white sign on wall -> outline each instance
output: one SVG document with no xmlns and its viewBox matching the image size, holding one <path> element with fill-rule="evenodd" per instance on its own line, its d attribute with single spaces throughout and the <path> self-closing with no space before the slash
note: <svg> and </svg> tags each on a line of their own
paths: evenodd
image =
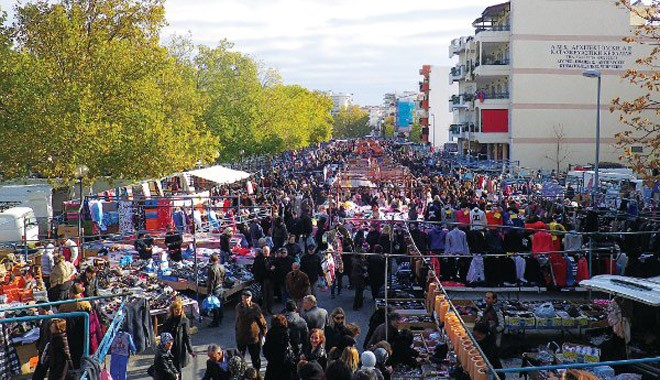
<svg viewBox="0 0 660 380">
<path fill-rule="evenodd" d="M 620 70 L 629 67 L 629 61 L 633 56 L 632 46 L 625 44 L 590 44 L 578 43 L 576 44 L 552 44 L 549 48 L 551 56 L 556 60 L 557 67 L 562 68 L 599 69 Z"/>
</svg>

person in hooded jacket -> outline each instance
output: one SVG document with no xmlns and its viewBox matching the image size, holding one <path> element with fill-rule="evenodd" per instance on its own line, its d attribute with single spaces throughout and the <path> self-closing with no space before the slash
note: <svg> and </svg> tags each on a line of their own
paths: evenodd
<svg viewBox="0 0 660 380">
<path fill-rule="evenodd" d="M 153 368 L 154 374 L 154 379 L 159 380 L 179 380 L 179 372 L 174 363 L 174 357 L 171 352 L 174 342 L 173 336 L 167 332 L 163 332 L 160 336 L 160 342 L 156 350 Z"/>
</svg>

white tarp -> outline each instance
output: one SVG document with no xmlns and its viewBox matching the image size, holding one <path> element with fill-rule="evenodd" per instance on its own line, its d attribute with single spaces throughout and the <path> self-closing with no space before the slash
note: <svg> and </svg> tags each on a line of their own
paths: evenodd
<svg viewBox="0 0 660 380">
<path fill-rule="evenodd" d="M 235 170 L 218 165 L 214 166 L 185 172 L 185 174 L 202 178 L 220 184 L 230 184 L 247 178 L 251 175 L 247 172 Z"/>
<path fill-rule="evenodd" d="M 660 306 L 660 283 L 657 278 L 644 279 L 617 275 L 597 275 L 590 279 L 581 281 L 580 286 L 595 290 L 606 292 L 653 306 Z"/>
</svg>

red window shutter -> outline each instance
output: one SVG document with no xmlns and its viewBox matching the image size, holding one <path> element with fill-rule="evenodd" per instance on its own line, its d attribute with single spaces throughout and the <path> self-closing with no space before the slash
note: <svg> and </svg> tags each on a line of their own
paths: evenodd
<svg viewBox="0 0 660 380">
<path fill-rule="evenodd" d="M 508 132 L 508 109 L 481 109 L 482 131 L 484 133 L 504 133 Z"/>
</svg>

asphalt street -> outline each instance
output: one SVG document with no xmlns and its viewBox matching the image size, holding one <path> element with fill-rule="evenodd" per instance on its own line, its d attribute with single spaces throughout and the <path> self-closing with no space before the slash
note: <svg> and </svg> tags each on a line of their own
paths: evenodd
<svg viewBox="0 0 660 380">
<path fill-rule="evenodd" d="M 197 357 L 191 359 L 190 365 L 182 370 L 182 379 L 202 379 L 206 366 L 206 349 L 209 344 L 217 344 L 224 348 L 236 348 L 234 327 L 236 298 L 234 301 L 225 305 L 224 318 L 221 326 L 216 328 L 207 327 L 210 322 L 210 318 L 202 318 L 201 325 L 197 320 L 193 322 L 198 331 L 190 337 Z M 365 292 L 365 305 L 360 311 L 352 311 L 352 305 L 354 291 L 344 288 L 340 296 L 331 299 L 329 289 L 325 291 L 319 289 L 317 296 L 319 305 L 330 312 L 336 307 L 342 307 L 346 313 L 348 322 L 358 324 L 362 330 L 358 340 L 358 347 L 361 349 L 368 326 L 369 319 L 374 310 L 375 306 L 368 289 Z M 147 368 L 153 363 L 154 355 L 152 350 L 148 350 L 140 354 L 132 356 L 129 362 L 128 379 L 150 379 L 147 373 Z M 277 303 L 274 311 L 283 309 L 283 305 Z M 266 360 L 262 358 L 262 370 L 265 371 Z M 244 358 L 249 362 L 249 354 Z M 348 282 L 345 277 L 343 282 Z M 270 326 L 270 318 L 267 319 Z M 109 364 L 109 357 L 106 362 Z"/>
</svg>

